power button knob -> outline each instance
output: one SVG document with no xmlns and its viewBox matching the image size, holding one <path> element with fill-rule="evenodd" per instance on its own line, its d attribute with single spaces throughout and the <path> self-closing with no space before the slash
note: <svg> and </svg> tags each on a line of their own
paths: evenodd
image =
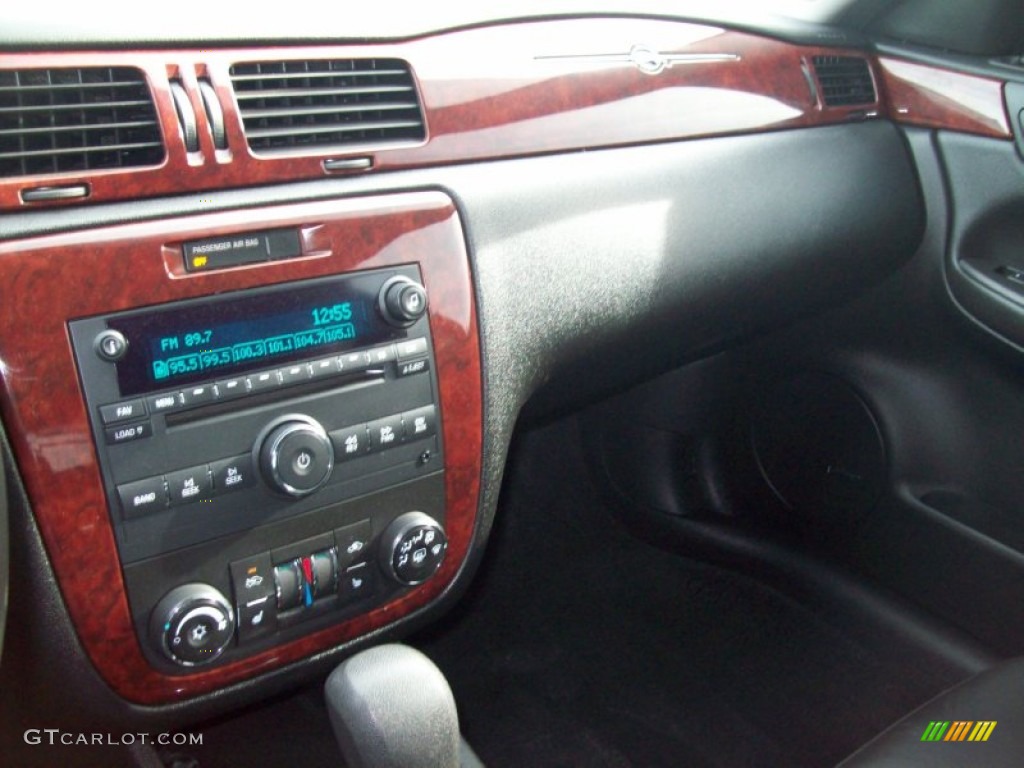
<svg viewBox="0 0 1024 768">
<path fill-rule="evenodd" d="M 319 489 L 330 477 L 334 464 L 333 446 L 323 426 L 313 419 L 305 416 L 290 416 L 273 426 L 262 440 L 257 442 L 258 460 L 264 479 L 274 490 L 292 497 L 303 497 Z"/>
</svg>

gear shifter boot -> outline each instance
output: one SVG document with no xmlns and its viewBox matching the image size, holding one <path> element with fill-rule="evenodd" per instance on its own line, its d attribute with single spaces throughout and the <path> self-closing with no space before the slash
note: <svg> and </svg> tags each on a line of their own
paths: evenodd
<svg viewBox="0 0 1024 768">
<path fill-rule="evenodd" d="M 460 734 L 454 697 L 445 677 L 432 661 L 415 649 L 398 643 L 367 649 L 344 662 L 327 678 L 325 693 L 332 726 L 348 768 L 457 768 L 460 764 Z"/>
</svg>

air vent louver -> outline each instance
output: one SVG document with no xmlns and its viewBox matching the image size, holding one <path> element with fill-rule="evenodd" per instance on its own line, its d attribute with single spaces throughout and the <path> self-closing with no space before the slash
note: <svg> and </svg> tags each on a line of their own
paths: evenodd
<svg viewBox="0 0 1024 768">
<path fill-rule="evenodd" d="M 248 143 L 252 150 L 265 152 L 320 147 L 419 141 L 425 137 L 424 123 L 415 86 L 408 64 L 400 60 L 380 59 L 357 59 L 245 63 L 232 66 L 231 75 Z"/>
<path fill-rule="evenodd" d="M 75 68 L 59 69 L 0 70 L 0 177 L 9 177 L 155 165 L 163 160 L 165 152 L 160 128 L 149 89 L 140 71 L 130 68 Z"/>
<path fill-rule="evenodd" d="M 872 77 L 866 59 L 858 57 L 828 56 L 814 56 L 813 61 L 819 83 L 821 87 L 823 100 L 826 106 L 835 107 L 869 104 L 875 103 L 876 97 Z"/>
</svg>

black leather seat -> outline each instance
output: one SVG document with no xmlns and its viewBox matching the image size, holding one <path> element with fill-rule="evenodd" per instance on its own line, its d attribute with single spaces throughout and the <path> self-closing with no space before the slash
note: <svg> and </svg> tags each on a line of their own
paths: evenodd
<svg viewBox="0 0 1024 768">
<path fill-rule="evenodd" d="M 869 768 L 920 766 L 931 768 L 1019 768 L 1024 765 L 1024 658 L 1019 658 L 986 671 L 941 694 L 899 721 L 842 762 L 838 768 Z M 978 737 L 990 730 L 987 741 L 969 741 L 980 723 L 996 722 L 994 728 L 979 729 Z M 937 741 L 922 740 L 932 723 L 948 723 L 950 727 L 934 726 L 930 735 L 940 737 Z M 956 728 L 956 723 L 971 723 Z"/>
</svg>

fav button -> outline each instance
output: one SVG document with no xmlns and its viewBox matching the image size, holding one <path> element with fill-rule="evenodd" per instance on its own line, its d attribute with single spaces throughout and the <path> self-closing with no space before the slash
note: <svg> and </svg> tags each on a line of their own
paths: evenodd
<svg viewBox="0 0 1024 768">
<path fill-rule="evenodd" d="M 113 424 L 140 418 L 145 417 L 147 414 L 145 403 L 142 399 L 135 399 L 101 406 L 100 411 L 102 420 L 104 424 Z"/>
</svg>

